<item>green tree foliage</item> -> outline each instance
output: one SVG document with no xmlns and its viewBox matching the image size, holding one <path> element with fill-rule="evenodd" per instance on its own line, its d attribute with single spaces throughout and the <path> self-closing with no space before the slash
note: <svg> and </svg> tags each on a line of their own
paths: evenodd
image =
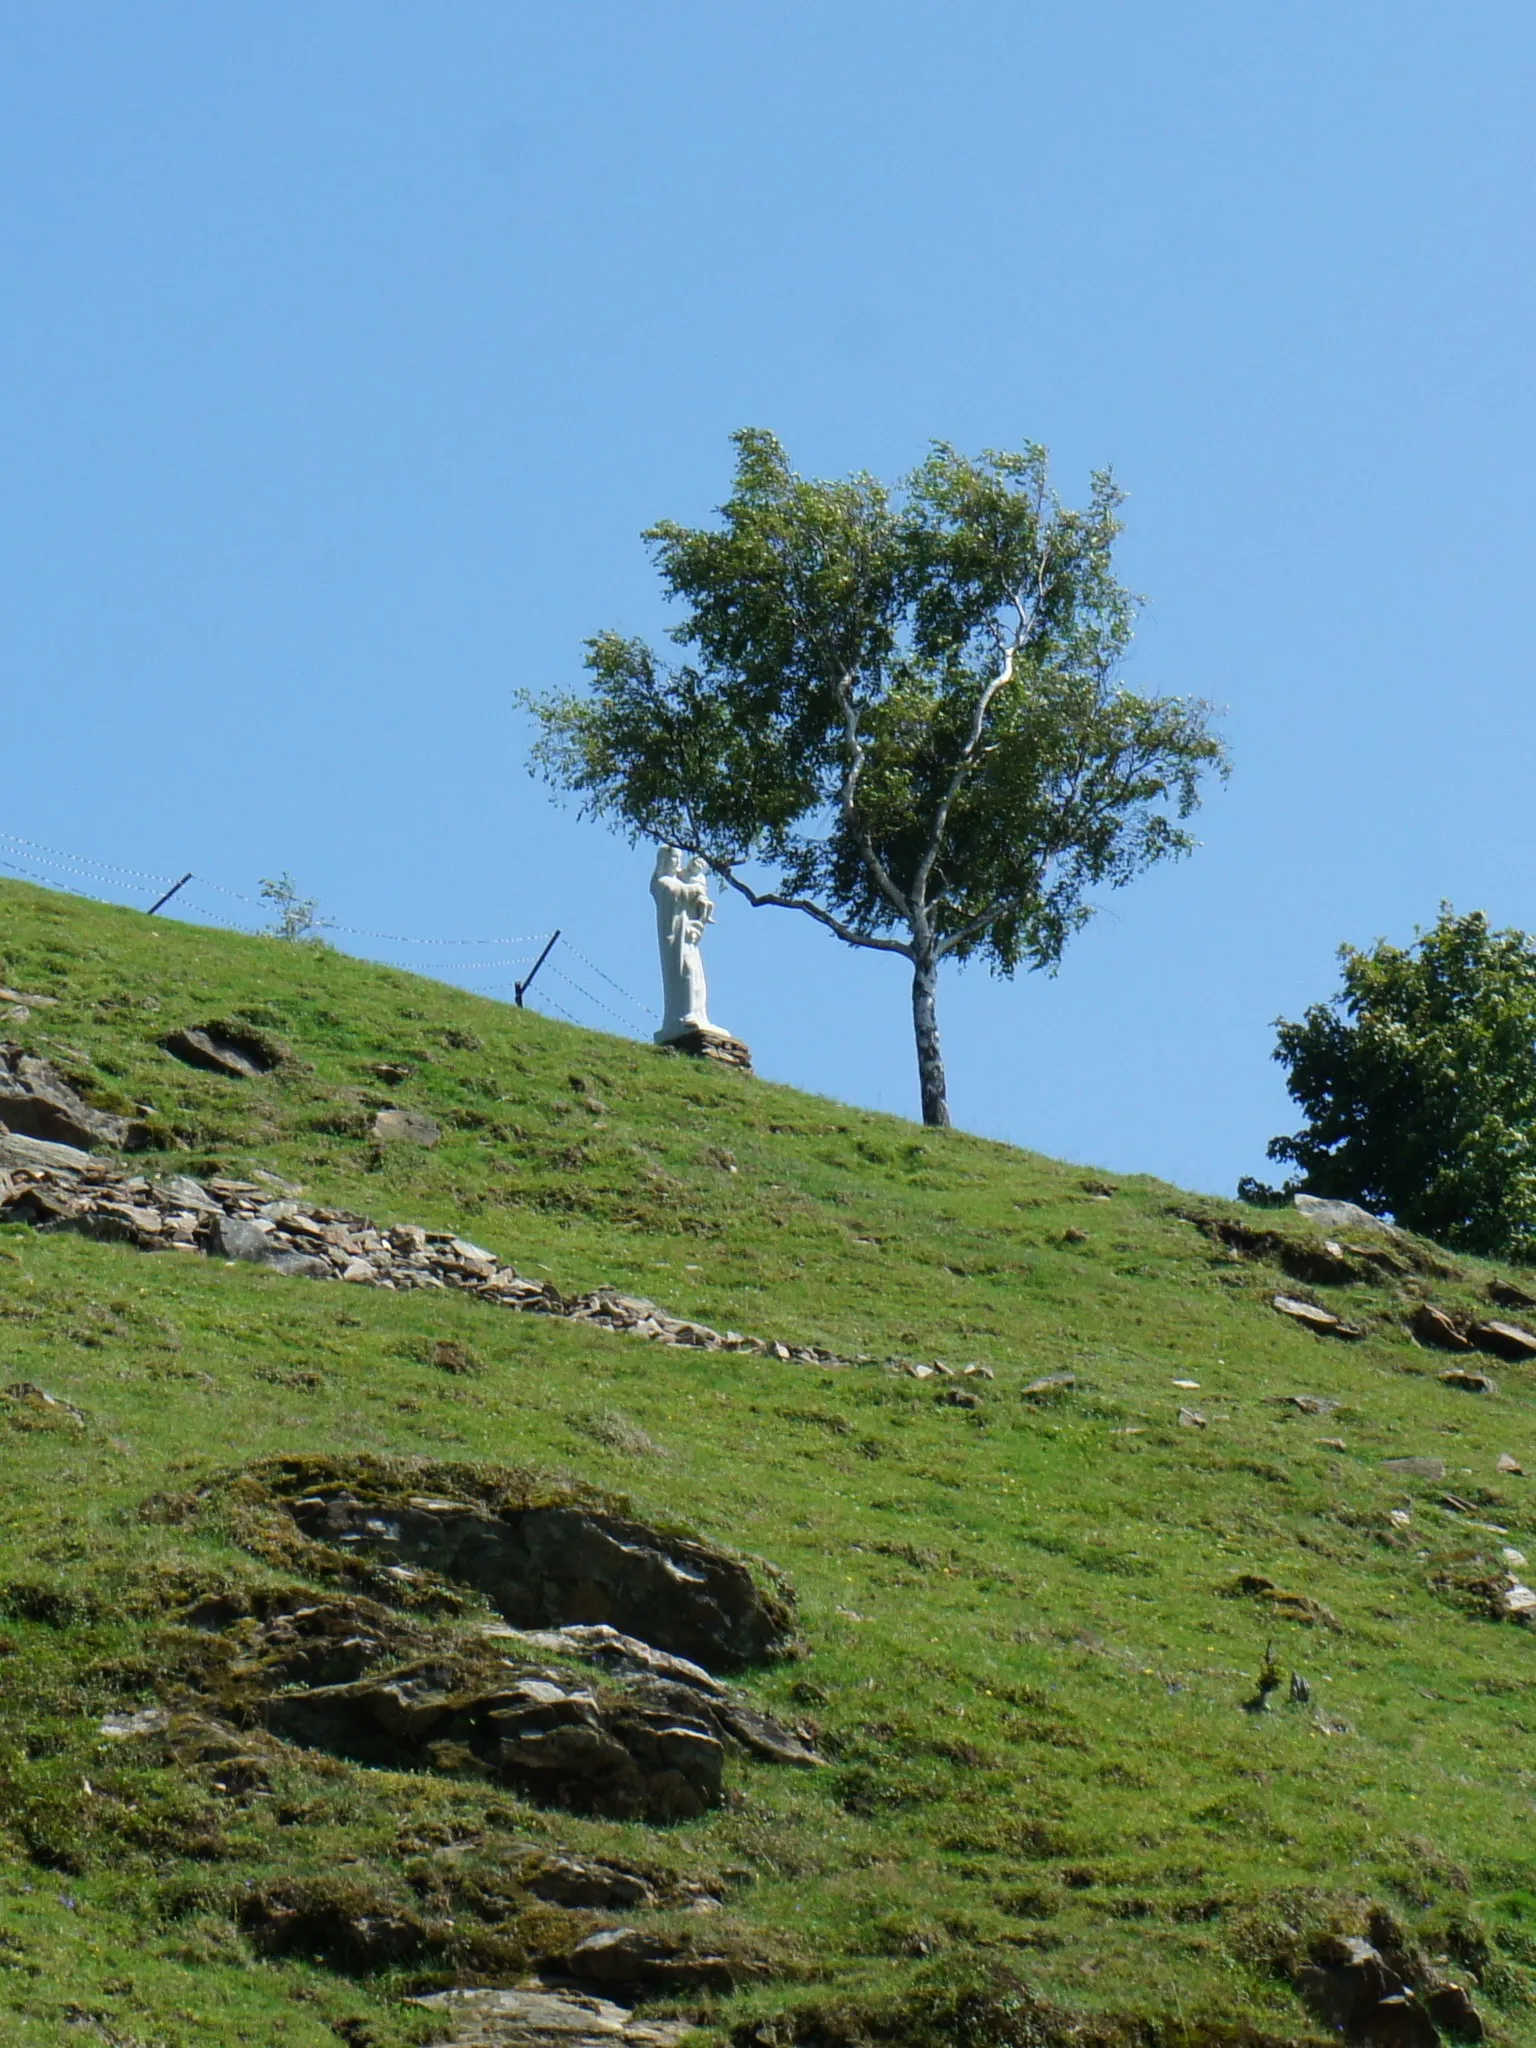
<svg viewBox="0 0 1536 2048">
<path fill-rule="evenodd" d="M 645 534 L 670 597 L 686 609 L 670 637 L 686 658 L 668 664 L 643 641 L 607 631 L 588 643 L 589 691 L 527 700 L 542 724 L 534 765 L 628 835 L 692 850 L 748 902 L 800 910 L 848 944 L 898 955 L 910 962 L 923 1117 L 931 1125 L 949 1121 L 935 1007 L 939 963 L 981 956 L 998 973 L 1057 965 L 1067 939 L 1090 916 L 1089 890 L 1122 885 L 1152 863 L 1187 852 L 1202 771 L 1226 765 L 1203 703 L 1134 695 L 1116 680 L 1137 607 L 1111 568 L 1121 498 L 1107 474 L 1096 475 L 1086 510 L 1065 509 L 1051 491 L 1043 448 L 966 458 L 943 444 L 893 490 L 865 474 L 832 483 L 798 477 L 771 433 L 739 432 L 735 485 L 716 526 L 698 530 L 663 521 Z"/>
<path fill-rule="evenodd" d="M 1327 1003 L 1311 1006 L 1300 1023 L 1280 1022 L 1275 1056 L 1287 1069 L 1289 1091 L 1309 1119 L 1303 1131 L 1270 1142 L 1269 1157 L 1299 1165 L 1306 1190 L 1386 1211 L 1405 1226 L 1465 1250 L 1536 1258 L 1536 939 L 1518 930 L 1492 931 L 1482 912 L 1459 916 L 1443 905 L 1438 922 L 1406 950 L 1379 941 L 1369 952 L 1343 947 L 1343 988 Z"/>
</svg>

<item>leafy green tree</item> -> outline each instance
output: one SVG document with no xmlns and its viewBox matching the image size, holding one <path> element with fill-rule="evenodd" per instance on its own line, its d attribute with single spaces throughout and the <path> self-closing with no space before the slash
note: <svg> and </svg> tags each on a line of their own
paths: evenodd
<svg viewBox="0 0 1536 2048">
<path fill-rule="evenodd" d="M 1518 930 L 1492 931 L 1482 912 L 1459 916 L 1444 904 L 1437 924 L 1404 950 L 1380 941 L 1369 951 L 1342 947 L 1343 987 L 1329 1002 L 1310 1007 L 1300 1023 L 1279 1022 L 1275 1057 L 1286 1066 L 1288 1090 L 1309 1119 L 1303 1131 L 1270 1141 L 1269 1157 L 1299 1165 L 1306 1190 L 1384 1211 L 1405 1226 L 1464 1250 L 1536 1258 L 1536 939 Z"/>
<path fill-rule="evenodd" d="M 1055 969 L 1067 939 L 1089 917 L 1088 890 L 1122 885 L 1152 863 L 1187 852 L 1201 772 L 1226 765 L 1203 703 L 1134 695 L 1116 680 L 1137 607 L 1111 569 L 1120 495 L 1107 474 L 1095 475 L 1086 510 L 1065 509 L 1050 490 L 1044 448 L 966 458 L 943 444 L 892 491 L 866 473 L 832 483 L 798 477 L 771 433 L 738 432 L 736 479 L 718 525 L 699 530 L 664 521 L 645 533 L 669 596 L 687 609 L 670 636 L 687 658 L 667 664 L 644 641 L 606 631 L 588 643 L 589 691 L 524 700 L 542 721 L 534 766 L 630 836 L 687 848 L 753 905 L 797 909 L 847 943 L 908 960 L 924 1122 L 949 1122 L 937 1020 L 939 964 L 979 956 L 1006 977 L 1023 965 Z"/>
</svg>

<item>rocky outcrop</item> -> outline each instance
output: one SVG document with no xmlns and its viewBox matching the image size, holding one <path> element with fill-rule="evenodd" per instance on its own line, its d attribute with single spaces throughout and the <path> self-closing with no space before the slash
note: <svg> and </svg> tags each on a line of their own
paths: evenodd
<svg viewBox="0 0 1536 2048">
<path fill-rule="evenodd" d="M 175 1031 L 161 1041 L 163 1049 L 185 1064 L 229 1078 L 256 1079 L 281 1065 L 283 1051 L 258 1031 L 220 1022 Z"/>
<path fill-rule="evenodd" d="M 146 1125 L 92 1108 L 58 1073 L 48 1061 L 29 1054 L 20 1044 L 0 1042 L 0 1130 L 24 1138 L 88 1151 L 98 1145 L 122 1150 L 143 1143 L 148 1134 Z"/>
<path fill-rule="evenodd" d="M 694 2028 L 692 2020 L 637 2020 L 631 2009 L 601 1997 L 573 1990 L 469 1988 L 454 1989 L 418 1996 L 408 2002 L 441 2018 L 453 2028 L 449 2035 L 440 2037 L 439 2048 L 670 2048 Z"/>
<path fill-rule="evenodd" d="M 1536 1364 L 1536 1336 L 1521 1326 L 1502 1320 L 1486 1319 L 1450 1312 L 1430 1302 L 1418 1303 L 1408 1321 L 1414 1338 L 1426 1346 L 1443 1350 L 1463 1352 L 1475 1349 L 1515 1364 Z"/>
<path fill-rule="evenodd" d="M 1385 1961 L 1373 1943 L 1357 1937 L 1326 1936 L 1315 1944 L 1311 1960 L 1300 1974 L 1298 1986 L 1314 2009 L 1349 2040 L 1372 2044 L 1372 2048 L 1438 2048 L 1438 2030 L 1415 1993 Z"/>
<path fill-rule="evenodd" d="M 1372 1938 L 1334 1933 L 1317 1936 L 1292 1972 L 1297 1988 L 1317 2015 L 1346 2041 L 1367 2048 L 1439 2048 L 1442 2027 L 1455 2038 L 1480 2042 L 1485 2036 L 1485 2025 L 1465 1987 L 1443 1976 L 1404 1935 L 1390 1914 L 1373 1909 L 1369 1931 Z"/>
<path fill-rule="evenodd" d="M 181 1665 L 191 1684 L 191 1700 L 167 1682 L 168 1711 L 123 1735 L 185 1726 L 190 1708 L 292 1743 L 378 1767 L 475 1775 L 506 1785 L 541 1805 L 655 1824 L 696 1817 L 722 1801 L 727 1756 L 741 1753 L 774 1763 L 813 1764 L 821 1761 L 801 1737 L 698 1667 L 608 1629 L 577 1628 L 528 1636 L 471 1622 L 430 1626 L 357 1596 L 327 1597 L 302 1588 L 196 1602 L 183 1616 Z M 647 1887 L 617 1867 L 557 1862 L 527 1879 L 537 1896 L 563 1905 L 629 1907 L 652 1902 Z"/>
<path fill-rule="evenodd" d="M 611 1699 L 549 1669 L 509 1667 L 504 1683 L 485 1690 L 461 1690 L 451 1668 L 428 1662 L 346 1685 L 283 1693 L 269 1702 L 265 1719 L 270 1731 L 302 1745 L 397 1769 L 451 1768 L 471 1759 L 485 1774 L 545 1804 L 617 1818 L 663 1822 L 696 1817 L 720 1802 L 725 1745 L 687 1689 L 655 1685 L 629 1687 Z"/>
<path fill-rule="evenodd" d="M 744 1563 L 697 1541 L 660 1533 L 642 1523 L 573 1502 L 494 1510 L 463 1500 L 415 1496 L 400 1500 L 360 1497 L 345 1488 L 288 1499 L 286 1509 L 305 1536 L 343 1553 L 360 1552 L 390 1568 L 419 1567 L 483 1595 L 514 1629 L 546 1630 L 573 1624 L 606 1624 L 611 1636 L 600 1639 L 599 1658 L 626 1637 L 713 1670 L 738 1670 L 783 1654 L 790 1645 L 789 1612 L 781 1600 L 760 1590 Z M 652 1668 L 651 1677 L 674 1678 L 677 1671 Z"/>
<path fill-rule="evenodd" d="M 701 1953 L 689 1942 L 654 1931 L 621 1927 L 595 1932 L 555 1959 L 562 1972 L 583 1982 L 594 1983 L 635 1998 L 667 1991 L 703 1990 L 724 1993 L 734 1989 L 735 1973 L 724 1955 Z"/>
<path fill-rule="evenodd" d="M 1472 1348 L 1469 1339 L 1451 1316 L 1432 1303 L 1424 1302 L 1416 1306 L 1409 1318 L 1409 1326 L 1415 1338 L 1421 1343 L 1430 1347 L 1450 1351 L 1466 1351 Z"/>
</svg>

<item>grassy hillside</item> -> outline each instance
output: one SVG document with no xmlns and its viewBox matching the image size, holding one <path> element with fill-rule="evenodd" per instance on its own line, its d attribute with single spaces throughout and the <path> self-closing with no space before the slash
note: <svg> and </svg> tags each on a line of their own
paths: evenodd
<svg viewBox="0 0 1536 2048">
<path fill-rule="evenodd" d="M 665 1348 L 452 1295 L 397 1294 L 0 1226 L 0 1371 L 84 1412 L 0 1397 L 0 2009 L 7 2043 L 386 2045 L 438 2038 L 443 2024 L 402 1997 L 455 1981 L 513 1982 L 565 1931 L 621 1922 L 685 1935 L 730 1959 L 737 1989 L 678 1991 L 670 2006 L 747 2042 L 883 2037 L 1194 2043 L 1334 2039 L 1296 1985 L 1320 1931 L 1365 1932 L 1471 1987 L 1494 2039 L 1536 2043 L 1536 1887 L 1530 1874 L 1536 1637 L 1497 1611 L 1505 1550 L 1536 1552 L 1535 1481 L 1498 1469 L 1501 1453 L 1536 1471 L 1531 1369 L 1488 1362 L 1495 1390 L 1460 1391 L 1405 1326 L 1418 1302 L 1487 1315 L 1490 1268 L 1406 1244 L 1384 1262 L 1348 1250 L 1336 1276 L 1308 1226 L 806 1097 L 325 951 L 212 933 L 0 883 L 0 983 L 58 999 L 0 1030 L 49 1058 L 99 1106 L 149 1122 L 141 1173 L 277 1175 L 325 1204 L 462 1234 L 568 1293 L 608 1282 L 708 1323 L 870 1361 L 839 1369 Z M 432 1460 L 434 1476 L 505 1466 L 625 1497 L 637 1515 L 766 1561 L 795 1586 L 802 1654 L 748 1674 L 750 1695 L 812 1736 L 827 1761 L 806 1771 L 735 1759 L 723 1807 L 672 1826 L 582 1818 L 525 1803 L 472 1773 L 401 1773 L 275 1745 L 258 1771 L 194 1746 L 100 1732 L 185 1687 L 196 1603 L 294 1579 L 222 1506 L 240 1472 L 296 1456 Z M 432 1932 L 402 1962 L 313 1943 L 272 1955 L 253 1936 L 252 1904 L 303 1881 Z M 647 1874 L 656 1902 L 634 1914 L 542 1906 L 507 1879 L 531 1850 L 607 1859 Z M 209 1019 L 240 1020 L 288 1048 L 272 1075 L 237 1082 L 180 1065 L 158 1041 Z M 1350 1343 L 1316 1336 L 1272 1308 L 1277 1290 L 1327 1303 L 1369 1334 Z M 373 1141 L 379 1107 L 421 1109 L 443 1126 L 436 1150 Z M 1282 1682 L 1261 1711 L 1256 1686 L 1269 1644 Z M 1208 1227 L 1226 1218 L 1275 1236 L 1228 1243 Z M 1388 1470 L 1405 1456 L 1444 1461 L 1441 1479 Z M 933 1360 L 994 1375 L 912 1376 Z"/>
</svg>

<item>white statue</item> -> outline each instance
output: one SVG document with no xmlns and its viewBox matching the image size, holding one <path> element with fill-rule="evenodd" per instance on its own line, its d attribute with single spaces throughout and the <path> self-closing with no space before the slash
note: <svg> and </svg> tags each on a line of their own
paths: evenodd
<svg viewBox="0 0 1536 2048">
<path fill-rule="evenodd" d="M 664 1018 L 654 1042 L 665 1045 L 694 1033 L 721 1040 L 730 1036 L 710 1023 L 707 1013 L 707 993 L 700 944 L 706 926 L 713 920 L 715 906 L 708 894 L 706 864 L 697 856 L 687 856 L 677 847 L 663 846 L 659 851 L 650 886 L 656 906 L 664 995 Z"/>
</svg>

